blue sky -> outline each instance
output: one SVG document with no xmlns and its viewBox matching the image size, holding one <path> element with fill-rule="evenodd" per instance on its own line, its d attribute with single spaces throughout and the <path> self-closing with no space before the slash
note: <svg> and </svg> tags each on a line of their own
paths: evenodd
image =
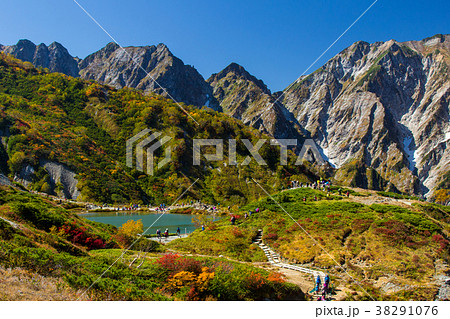
<svg viewBox="0 0 450 319">
<path fill-rule="evenodd" d="M 238 0 L 216 1 L 192 0 L 188 1 L 174 0 L 138 0 L 134 1 L 96 0 L 78 0 L 122 46 L 165 43 L 173 53 L 186 63 L 192 65 L 206 78 L 233 62 L 243 65 L 248 71 L 264 81 L 272 91 L 282 90 L 298 77 L 374 0 L 348 0 L 270 1 Z M 82 58 L 106 45 L 111 39 L 97 26 L 86 15 L 72 0 L 17 0 L 3 1 L 0 22 L 0 44 L 15 44 L 19 39 L 26 38 L 36 43 L 60 42 L 73 54 Z M 358 40 L 373 42 L 394 39 L 399 41 L 418 40 L 439 33 L 450 33 L 450 2 L 446 0 L 437 1 L 395 0 L 379 0 L 367 14 L 312 68 L 311 72 L 319 67 L 334 55 Z"/>
</svg>

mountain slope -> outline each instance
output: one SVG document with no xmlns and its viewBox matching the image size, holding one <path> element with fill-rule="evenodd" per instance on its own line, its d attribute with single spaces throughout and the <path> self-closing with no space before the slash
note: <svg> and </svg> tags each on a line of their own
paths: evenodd
<svg viewBox="0 0 450 319">
<path fill-rule="evenodd" d="M 218 100 L 224 112 L 229 115 L 241 120 L 246 124 L 254 127 L 265 133 L 278 138 L 301 138 L 300 129 L 292 115 L 279 103 L 274 104 L 275 100 L 270 91 L 264 83 L 253 76 L 249 73 L 241 66 L 235 63 L 232 63 L 220 72 L 212 75 L 207 81 L 213 88 L 214 97 Z"/>
<path fill-rule="evenodd" d="M 193 165 L 193 139 L 234 139 L 238 141 L 236 159 L 241 164 L 249 154 L 241 140 L 248 139 L 254 145 L 259 138 L 270 139 L 261 133 L 222 113 L 183 105 L 196 122 L 189 117 L 172 101 L 155 94 L 144 95 L 141 91 L 126 88 L 119 90 L 93 82 L 33 68 L 30 64 L 0 53 L 0 99 L 1 167 L 4 173 L 33 190 L 63 196 L 68 194 L 81 200 L 105 203 L 127 203 L 131 202 L 156 203 L 167 203 L 181 195 L 194 181 L 199 180 L 185 195 L 185 199 L 201 199 L 207 202 L 229 204 L 241 204 L 259 196 L 262 192 L 256 185 L 247 182 L 251 177 L 260 179 L 262 184 L 269 190 L 278 189 L 286 185 L 288 176 L 296 174 L 306 180 L 314 180 L 317 176 L 304 166 L 279 167 L 279 147 L 266 144 L 259 151 L 268 164 L 260 167 L 253 159 L 248 165 L 228 165 L 228 152 L 224 152 L 224 162 L 210 162 L 202 158 L 200 165 Z M 146 128 L 172 138 L 167 145 L 172 149 L 171 162 L 151 175 L 126 167 L 126 141 Z M 164 157 L 163 147 L 155 155 L 155 164 Z"/>
<path fill-rule="evenodd" d="M 128 87 L 140 89 L 146 92 L 153 92 L 167 97 L 168 92 L 176 101 L 201 107 L 205 105 L 218 110 L 218 105 L 212 96 L 212 91 L 195 68 L 185 64 L 179 59 L 175 57 L 165 45 L 138 47 L 128 47 L 121 49 L 117 44 L 109 43 L 106 47 L 88 56 L 80 62 L 80 76 L 84 79 L 90 79 L 119 88 Z M 165 89 L 157 85 L 154 80 Z"/>
<path fill-rule="evenodd" d="M 47 68 L 52 72 L 59 72 L 67 75 L 77 77 L 79 72 L 78 65 L 78 59 L 71 56 L 67 50 L 61 44 L 54 42 L 47 47 L 46 45 L 42 43 L 36 46 L 35 44 L 28 40 L 20 40 L 16 45 L 10 46 L 4 46 L 0 48 L 0 50 L 12 55 L 20 60 L 30 62 L 37 67 Z"/>
<path fill-rule="evenodd" d="M 330 161 L 338 168 L 336 179 L 364 187 L 400 189 L 400 191 L 429 193 L 441 182 L 450 165 L 449 140 L 449 104 L 450 96 L 449 57 L 450 35 L 439 35 L 425 40 L 400 43 L 392 40 L 384 43 L 380 42 L 372 44 L 357 42 L 333 58 L 311 75 L 303 77 L 286 92 L 283 101 L 288 110 L 292 112 L 301 125 L 312 135 Z"/>
<path fill-rule="evenodd" d="M 47 47 L 45 44 L 36 45 L 28 40 L 21 40 L 15 45 L 0 47 L 1 50 L 23 61 L 31 62 L 34 66 L 47 68 L 52 72 L 59 72 L 67 75 L 96 81 L 119 88 L 128 87 L 140 89 L 146 92 L 152 92 L 168 97 L 169 93 L 177 102 L 181 102 L 199 107 L 206 106 L 219 110 L 218 102 L 212 97 L 212 90 L 195 68 L 185 64 L 171 53 L 169 49 L 162 43 L 157 46 L 129 47 L 122 49 L 115 43 L 110 43 L 105 47 L 82 60 L 72 57 L 62 45 L 56 42 Z M 160 84 L 158 86 L 153 79 Z"/>
</svg>

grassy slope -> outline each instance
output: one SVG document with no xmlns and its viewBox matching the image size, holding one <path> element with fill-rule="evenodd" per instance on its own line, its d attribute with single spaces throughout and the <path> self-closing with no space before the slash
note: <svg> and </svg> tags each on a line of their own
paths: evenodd
<svg viewBox="0 0 450 319">
<path fill-rule="evenodd" d="M 361 280 L 366 289 L 375 297 L 385 299 L 432 299 L 437 289 L 432 283 L 436 263 L 440 260 L 449 261 L 450 208 L 418 202 L 411 207 L 407 208 L 397 205 L 374 204 L 366 205 L 360 202 L 366 199 L 361 195 L 357 198 L 359 202 L 342 198 L 336 192 L 327 198 L 324 192 L 308 189 L 298 189 L 279 193 L 273 197 L 314 239 L 314 241 L 269 198 L 262 199 L 243 208 L 240 214 L 258 207 L 261 211 L 247 219 L 240 219 L 237 226 L 231 226 L 228 220 L 220 222 L 202 232 L 198 231 L 191 237 L 170 244 L 170 248 L 192 251 L 197 253 L 220 254 L 247 261 L 264 259 L 260 250 L 251 245 L 251 240 L 256 234 L 257 229 L 264 229 L 264 241 L 292 263 L 308 263 L 313 266 L 323 268 L 341 278 L 345 277 L 321 246 L 357 280 Z M 379 287 L 388 281 L 399 287 L 399 293 L 387 295 Z M 342 283 L 356 290 L 361 290 L 349 281 Z M 319 201 L 314 201 L 314 196 L 318 197 Z M 303 197 L 308 199 L 303 203 Z"/>
<path fill-rule="evenodd" d="M 0 294 L 1 300 L 32 300 L 55 299 L 74 300 L 123 254 L 116 241 L 116 228 L 83 219 L 50 201 L 29 193 L 1 187 L 0 192 L 0 259 L 0 277 L 6 282 L 13 280 L 18 276 L 23 279 L 21 286 L 16 288 L 26 292 L 25 296 L 10 287 Z M 107 300 L 249 300 L 269 298 L 274 299 L 304 299 L 303 294 L 298 287 L 286 283 L 276 274 L 244 264 L 211 258 L 188 258 L 158 253 L 161 249 L 156 242 L 141 239 L 133 248 L 141 247 L 145 250 L 151 249 L 144 259 L 129 265 L 141 252 L 131 250 L 124 254 L 103 276 L 82 299 Z M 90 241 L 80 240 L 61 231 L 64 225 L 74 225 L 92 238 L 100 239 L 106 244 L 99 247 L 90 246 Z M 60 298 L 54 294 L 61 292 Z M 136 267 L 142 262 L 141 268 Z"/>
</svg>

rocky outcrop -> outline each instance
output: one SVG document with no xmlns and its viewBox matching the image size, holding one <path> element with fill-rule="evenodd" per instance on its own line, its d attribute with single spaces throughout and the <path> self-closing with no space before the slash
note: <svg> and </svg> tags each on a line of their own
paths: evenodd
<svg viewBox="0 0 450 319">
<path fill-rule="evenodd" d="M 276 103 L 276 97 L 273 96 L 263 81 L 256 78 L 249 73 L 241 66 L 235 63 L 232 63 L 220 72 L 211 76 L 207 81 L 213 88 L 214 97 L 218 100 L 223 111 L 227 114 L 241 120 L 246 124 L 254 127 L 265 133 L 278 138 L 301 138 L 300 128 L 294 117 L 286 109 L 281 103 Z"/>
<path fill-rule="evenodd" d="M 33 63 L 33 65 L 49 69 L 52 72 L 59 72 L 67 75 L 77 77 L 79 72 L 78 65 L 78 59 L 71 56 L 67 50 L 61 44 L 54 42 L 48 47 L 42 43 L 36 46 L 35 44 L 28 40 L 20 40 L 16 45 L 8 46 L 3 46 L 0 50 L 12 55 L 21 60 Z"/>
<path fill-rule="evenodd" d="M 449 108 L 450 95 L 449 62 L 450 35 L 439 35 L 422 41 L 413 41 L 402 43 L 392 40 L 384 43 L 380 42 L 375 43 L 357 42 L 334 57 L 314 73 L 301 79 L 285 92 L 284 103 L 287 109 L 292 112 L 302 127 L 306 129 L 317 142 L 330 162 L 338 168 L 337 179 L 349 179 L 348 172 L 355 172 L 359 169 L 368 184 L 371 176 L 379 179 L 378 188 L 387 183 L 391 188 L 407 192 L 420 192 L 427 194 L 440 182 L 450 166 L 450 143 Z"/>
<path fill-rule="evenodd" d="M 136 88 L 148 92 L 154 92 L 173 99 L 178 102 L 182 102 L 200 107 L 206 106 L 219 111 L 219 105 L 213 96 L 211 88 L 194 67 L 185 64 L 171 53 L 169 49 L 163 43 L 156 46 L 132 47 L 120 48 L 117 44 L 111 43 L 102 49 L 87 57 L 80 62 L 80 76 L 85 79 L 95 80 L 119 88 L 126 86 Z"/>
<path fill-rule="evenodd" d="M 52 186 L 58 194 L 60 196 L 69 199 L 77 199 L 81 192 L 77 189 L 78 180 L 74 177 L 77 175 L 66 166 L 60 163 L 48 161 L 41 161 L 41 166 L 43 166 L 49 175 Z M 62 187 L 59 191 L 57 185 L 61 185 Z"/>
<path fill-rule="evenodd" d="M 12 186 L 12 184 L 8 177 L 1 173 L 0 174 L 0 185 L 11 186 Z"/>
</svg>

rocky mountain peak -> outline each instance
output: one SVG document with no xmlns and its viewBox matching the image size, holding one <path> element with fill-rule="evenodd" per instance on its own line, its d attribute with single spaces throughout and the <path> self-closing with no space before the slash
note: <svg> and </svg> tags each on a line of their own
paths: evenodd
<svg viewBox="0 0 450 319">
<path fill-rule="evenodd" d="M 82 60 L 79 65 L 80 69 L 80 76 L 85 79 L 92 79 L 119 88 L 126 86 L 140 89 L 146 92 L 152 92 L 171 97 L 176 101 L 194 105 L 199 107 L 207 106 L 218 110 L 218 102 L 213 98 L 212 90 L 195 68 L 185 64 L 173 55 L 165 44 L 161 43 L 156 46 L 131 46 L 121 49 L 117 44 L 111 43 L 105 47 Z"/>
<path fill-rule="evenodd" d="M 21 60 L 30 62 L 37 66 L 47 68 L 52 72 L 58 72 L 77 77 L 79 72 L 77 59 L 71 56 L 65 47 L 55 41 L 48 47 L 42 43 L 37 46 L 32 42 L 22 38 L 16 45 L 8 46 L 4 46 L 1 50 L 12 55 Z"/>
<path fill-rule="evenodd" d="M 250 82 L 257 86 L 264 94 L 271 94 L 269 90 L 262 80 L 258 79 L 252 75 L 242 66 L 238 64 L 233 62 L 217 74 L 213 74 L 207 81 L 211 84 L 215 83 L 222 80 L 222 79 L 226 79 L 226 83 L 223 84 L 232 82 L 237 80 L 241 80 Z"/>
</svg>

